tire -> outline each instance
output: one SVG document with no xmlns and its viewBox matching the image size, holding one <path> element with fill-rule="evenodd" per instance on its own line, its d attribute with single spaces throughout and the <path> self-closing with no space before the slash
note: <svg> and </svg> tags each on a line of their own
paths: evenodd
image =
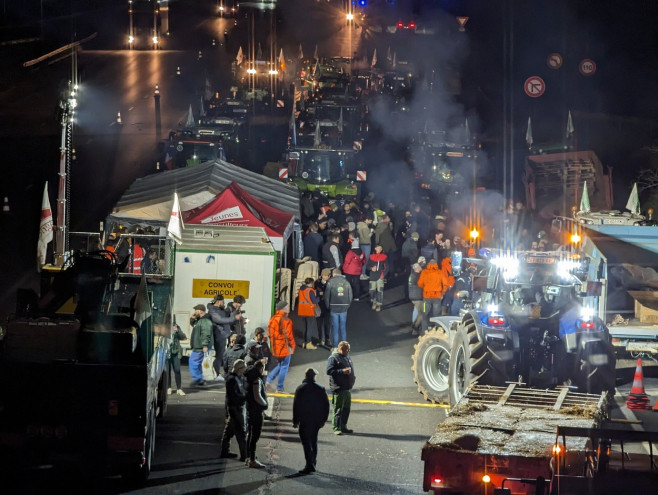
<svg viewBox="0 0 658 495">
<path fill-rule="evenodd" d="M 158 386 L 157 414 L 157 418 L 164 418 L 167 412 L 168 402 L 168 398 L 167 391 L 169 380 L 169 376 L 166 368 L 162 373 Z"/>
<path fill-rule="evenodd" d="M 418 343 L 414 345 L 415 353 L 411 356 L 413 363 L 411 369 L 414 373 L 414 382 L 418 385 L 418 390 L 427 401 L 434 403 L 446 403 L 448 399 L 448 379 L 450 356 L 450 344 L 448 335 L 444 329 L 439 326 L 428 331 L 418 338 Z"/>
<path fill-rule="evenodd" d="M 449 371 L 449 398 L 451 407 L 455 406 L 469 386 L 476 382 L 486 383 L 486 376 L 491 355 L 485 344 L 478 340 L 477 332 L 474 321 L 467 321 L 459 325 L 452 347 Z"/>
<path fill-rule="evenodd" d="M 149 414 L 149 423 L 147 426 L 147 432 L 144 447 L 144 464 L 139 466 L 134 466 L 129 468 L 123 473 L 122 477 L 129 486 L 139 487 L 144 486 L 150 475 L 151 468 L 153 457 L 155 451 L 156 425 L 155 410 L 153 408 Z"/>
</svg>

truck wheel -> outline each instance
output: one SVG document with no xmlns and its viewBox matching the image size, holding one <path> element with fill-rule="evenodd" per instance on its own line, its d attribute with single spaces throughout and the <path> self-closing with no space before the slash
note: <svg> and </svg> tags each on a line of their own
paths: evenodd
<svg viewBox="0 0 658 495">
<path fill-rule="evenodd" d="M 449 397 L 451 406 L 455 406 L 469 386 L 476 381 L 482 381 L 487 371 L 490 354 L 485 344 L 478 340 L 477 331 L 474 322 L 470 321 L 459 325 L 451 351 L 451 357 L 449 369 Z"/>
<path fill-rule="evenodd" d="M 415 352 L 411 357 L 413 361 L 411 369 L 414 373 L 414 381 L 418 387 L 418 391 L 429 401 L 435 403 L 445 403 L 448 397 L 448 379 L 450 355 L 450 344 L 448 335 L 443 328 L 438 327 L 429 330 L 419 337 L 418 343 L 414 345 Z"/>
<path fill-rule="evenodd" d="M 156 427 L 155 412 L 153 409 L 149 414 L 149 423 L 147 426 L 147 433 L 144 448 L 144 464 L 139 466 L 134 466 L 125 471 L 122 476 L 127 483 L 132 486 L 144 486 L 150 475 L 152 461 L 155 449 Z"/>
</svg>

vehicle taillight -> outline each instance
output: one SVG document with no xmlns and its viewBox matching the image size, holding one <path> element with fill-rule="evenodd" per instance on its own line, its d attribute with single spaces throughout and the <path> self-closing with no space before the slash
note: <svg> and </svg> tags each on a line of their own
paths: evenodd
<svg viewBox="0 0 658 495">
<path fill-rule="evenodd" d="M 434 489 L 434 487 L 438 487 L 443 484 L 443 480 L 439 477 L 433 477 L 431 483 L 431 485 Z"/>
<path fill-rule="evenodd" d="M 505 324 L 505 318 L 501 316 L 490 316 L 487 318 L 487 322 L 489 325 L 496 326 L 501 326 Z"/>
<path fill-rule="evenodd" d="M 398 22 L 397 24 L 397 28 L 400 29 L 404 28 L 404 24 L 402 22 Z"/>
<path fill-rule="evenodd" d="M 581 320 L 577 323 L 580 329 L 590 330 L 595 328 L 595 323 L 592 321 L 587 321 Z"/>
<path fill-rule="evenodd" d="M 411 29 L 415 29 L 416 27 L 415 23 L 414 22 L 410 22 L 412 23 L 409 23 L 408 28 Z"/>
<path fill-rule="evenodd" d="M 566 452 L 566 450 L 561 444 L 557 443 L 555 443 L 552 448 L 552 455 L 558 457 L 562 455 Z"/>
</svg>

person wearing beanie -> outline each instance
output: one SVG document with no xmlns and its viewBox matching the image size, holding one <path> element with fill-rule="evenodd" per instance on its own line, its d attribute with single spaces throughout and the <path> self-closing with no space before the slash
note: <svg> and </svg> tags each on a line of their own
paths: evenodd
<svg viewBox="0 0 658 495">
<path fill-rule="evenodd" d="M 207 317 L 206 308 L 203 304 L 198 304 L 193 307 L 194 311 L 190 319 L 190 323 L 193 327 L 190 341 L 191 353 L 189 359 L 189 368 L 193 381 L 192 383 L 201 386 L 206 385 L 203 375 L 202 365 L 204 358 L 212 344 L 212 321 Z"/>
<path fill-rule="evenodd" d="M 321 315 L 316 318 L 316 322 L 318 331 L 319 344 L 331 350 L 331 323 L 329 310 L 325 303 L 324 298 L 325 293 L 328 280 L 331 278 L 331 271 L 328 269 L 322 269 L 320 276 L 314 283 L 314 288 L 320 300 L 319 305 Z"/>
<path fill-rule="evenodd" d="M 405 273 L 408 273 L 411 264 L 415 263 L 419 255 L 419 249 L 417 243 L 418 243 L 419 235 L 417 232 L 412 232 L 410 236 L 407 237 L 402 246 L 401 251 L 401 257 L 403 262 Z"/>
<path fill-rule="evenodd" d="M 245 431 L 245 405 L 247 392 L 244 385 L 244 381 L 243 377 L 247 367 L 243 359 L 236 359 L 233 364 L 230 372 L 226 379 L 225 418 L 225 425 L 222 437 L 221 444 L 220 458 L 236 458 L 237 454 L 230 452 L 230 441 L 235 435 L 240 453 L 240 461 L 245 462 L 247 457 L 247 452 Z"/>
<path fill-rule="evenodd" d="M 343 265 L 343 272 L 351 286 L 354 297 L 353 301 L 358 301 L 362 297 L 361 290 L 360 277 L 364 266 L 366 262 L 366 258 L 360 247 L 360 243 L 358 238 L 353 239 L 351 248 L 346 255 Z"/>
<path fill-rule="evenodd" d="M 291 357 L 297 347 L 294 338 L 292 321 L 288 316 L 290 309 L 289 303 L 283 300 L 276 303 L 275 312 L 268 322 L 268 335 L 271 345 L 271 349 L 272 355 L 276 361 L 276 364 L 267 377 L 267 389 L 271 389 L 274 380 L 278 378 L 276 389 L 279 393 L 284 392 L 285 379 L 290 365 Z"/>
<path fill-rule="evenodd" d="M 292 420 L 294 428 L 299 428 L 299 436 L 303 447 L 306 464 L 299 474 L 309 474 L 316 471 L 318 444 L 318 432 L 325 424 L 329 416 L 330 409 L 325 388 L 316 382 L 315 377 L 319 374 L 313 367 L 305 370 L 305 377 L 302 383 L 296 389 L 293 402 L 293 415 Z"/>
<path fill-rule="evenodd" d="M 324 299 L 330 313 L 332 328 L 333 347 L 336 348 L 341 340 L 346 340 L 346 329 L 347 313 L 353 299 L 353 295 L 351 286 L 343 274 L 340 268 L 334 269 L 332 277 L 327 284 Z"/>
<path fill-rule="evenodd" d="M 371 245 L 374 229 L 372 224 L 373 220 L 372 216 L 366 216 L 363 220 L 359 221 L 356 226 L 357 233 L 360 246 L 367 261 L 371 252 Z M 367 280 L 367 276 L 365 270 L 365 264 L 360 277 Z"/>
<path fill-rule="evenodd" d="M 367 262 L 366 269 L 369 274 L 369 289 L 372 309 L 380 312 L 383 304 L 383 297 L 385 280 L 389 271 L 388 258 L 381 245 L 377 244 L 374 251 Z"/>
<path fill-rule="evenodd" d="M 223 368 L 226 374 L 231 370 L 236 360 L 240 359 L 244 360 L 247 354 L 246 343 L 246 336 L 239 334 L 233 334 L 232 337 L 235 336 L 235 344 L 229 349 L 225 352 L 224 359 Z"/>
</svg>

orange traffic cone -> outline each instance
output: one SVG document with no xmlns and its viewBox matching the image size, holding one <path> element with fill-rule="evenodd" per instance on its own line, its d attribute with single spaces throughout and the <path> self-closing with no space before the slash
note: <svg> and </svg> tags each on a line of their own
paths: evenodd
<svg viewBox="0 0 658 495">
<path fill-rule="evenodd" d="M 658 401 L 657 399 L 654 405 L 653 410 L 654 412 L 658 412 Z"/>
<path fill-rule="evenodd" d="M 7 215 L 11 213 L 8 197 L 5 196 L 4 199 L 2 209 L 2 213 Z"/>
<path fill-rule="evenodd" d="M 638 359 L 634 380 L 631 391 L 626 401 L 627 409 L 640 410 L 650 410 L 650 402 L 644 388 L 643 381 L 642 360 Z"/>
<path fill-rule="evenodd" d="M 117 121 L 116 121 L 118 125 L 122 125 L 123 121 L 122 123 L 121 113 L 119 112 L 118 111 L 117 117 Z"/>
</svg>

